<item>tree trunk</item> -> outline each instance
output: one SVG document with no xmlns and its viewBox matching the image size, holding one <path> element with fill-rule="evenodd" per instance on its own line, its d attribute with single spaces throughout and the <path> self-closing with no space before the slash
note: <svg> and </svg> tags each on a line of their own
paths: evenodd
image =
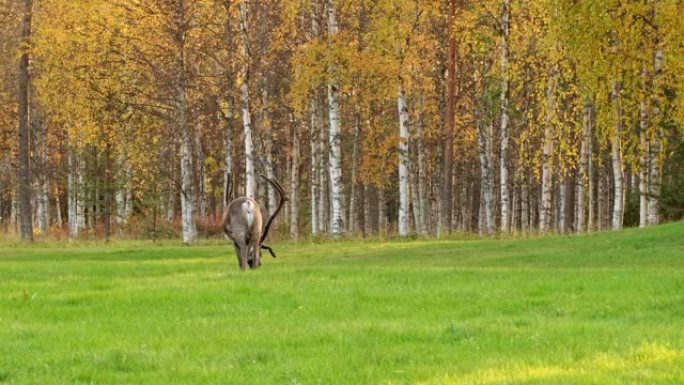
<svg viewBox="0 0 684 385">
<path fill-rule="evenodd" d="M 70 237 L 77 237 L 80 229 L 77 225 L 78 209 L 77 205 L 79 192 L 78 185 L 78 172 L 79 168 L 73 147 L 69 146 L 68 151 L 67 168 L 68 172 L 67 177 L 67 192 L 68 196 L 67 211 L 69 233 Z"/>
<path fill-rule="evenodd" d="M 553 162 L 554 140 L 553 117 L 555 109 L 555 87 L 556 77 L 558 70 L 557 65 L 553 65 L 549 72 L 546 93 L 547 102 L 543 143 L 542 170 L 542 193 L 541 208 L 539 214 L 539 231 L 543 234 L 549 230 L 551 223 L 552 204 L 553 182 Z"/>
<path fill-rule="evenodd" d="M 511 192 L 511 204 L 512 202 L 511 211 L 510 230 L 513 232 L 517 232 L 519 228 L 520 216 L 520 203 L 519 184 L 518 167 L 513 172 L 513 180 Z"/>
<path fill-rule="evenodd" d="M 425 144 L 424 121 L 423 98 L 421 94 L 420 101 L 420 112 L 418 120 L 418 141 L 417 145 L 418 159 L 418 195 L 420 210 L 419 222 L 416 226 L 421 234 L 426 235 L 428 234 L 427 216 L 429 215 L 427 191 L 427 169 L 425 157 Z"/>
<path fill-rule="evenodd" d="M 339 238 L 342 234 L 343 230 L 342 205 L 342 191 L 341 144 L 340 132 L 341 132 L 339 93 L 339 84 L 337 76 L 337 68 L 333 65 L 330 70 L 330 77 L 328 81 L 328 101 L 329 119 L 330 123 L 329 128 L 329 161 L 331 206 L 330 233 L 333 238 Z M 331 41 L 338 32 L 338 26 L 335 11 L 332 0 L 326 0 L 326 8 L 329 37 Z"/>
<path fill-rule="evenodd" d="M 185 46 L 185 30 L 181 33 L 176 34 L 176 42 L 177 56 L 176 61 L 177 79 L 175 101 L 175 110 L 180 138 L 181 205 L 182 238 L 183 244 L 193 244 L 197 238 L 197 230 L 195 221 L 197 198 L 195 190 L 191 138 L 191 129 L 188 116 L 187 90 Z M 178 2 L 177 17 L 182 21 L 180 25 L 185 25 L 185 10 L 183 2 Z"/>
<path fill-rule="evenodd" d="M 470 231 L 470 219 L 471 215 L 470 210 L 471 206 L 472 194 L 470 193 L 471 189 L 468 182 L 467 184 L 464 180 L 461 186 L 461 195 L 462 199 L 460 207 L 461 214 L 460 217 L 460 231 L 466 233 Z"/>
<path fill-rule="evenodd" d="M 398 230 L 401 237 L 407 236 L 409 231 L 409 189 L 408 172 L 409 150 L 409 123 L 408 110 L 403 87 L 400 83 L 397 104 L 398 102 L 399 124 L 399 191 L 400 199 L 398 219 Z"/>
<path fill-rule="evenodd" d="M 568 227 L 568 220 L 567 213 L 568 201 L 566 185 L 568 176 L 564 174 L 558 182 L 559 188 L 559 196 L 558 229 L 558 233 L 562 234 L 566 234 Z"/>
<path fill-rule="evenodd" d="M 225 205 L 232 200 L 232 190 L 235 186 L 232 185 L 233 169 L 233 134 L 234 104 L 232 96 L 226 99 L 226 108 L 223 112 L 223 119 L 225 124 L 223 141 L 224 157 L 224 167 L 223 184 L 224 188 L 223 195 L 223 201 Z"/>
<path fill-rule="evenodd" d="M 613 88 L 611 94 L 611 104 L 615 107 L 614 126 L 614 131 L 611 135 L 610 140 L 612 166 L 614 185 L 614 194 L 612 218 L 612 230 L 618 230 L 622 229 L 624 210 L 624 174 L 621 144 L 622 122 L 622 108 L 619 95 L 620 91 L 620 87 L 619 82 L 614 81 Z"/>
<path fill-rule="evenodd" d="M 31 186 L 30 151 L 29 146 L 30 138 L 29 115 L 29 89 L 30 85 L 29 50 L 31 39 L 31 24 L 32 20 L 33 4 L 32 0 L 24 0 L 24 8 L 21 26 L 21 32 L 22 52 L 19 62 L 18 92 L 19 140 L 18 156 L 19 204 L 20 230 L 22 242 L 33 242 L 33 228 L 31 202 L 32 197 Z"/>
<path fill-rule="evenodd" d="M 495 232 L 494 205 L 494 190 L 493 171 L 492 167 L 493 163 L 492 154 L 493 127 L 491 123 L 485 124 L 476 118 L 476 123 L 478 126 L 477 133 L 479 148 L 481 175 L 482 193 L 481 230 L 491 235 Z M 478 117 L 482 114 L 477 114 Z"/>
<path fill-rule="evenodd" d="M 10 226 L 15 232 L 17 231 L 18 219 L 19 204 L 18 199 L 18 191 L 17 193 L 18 188 L 13 188 L 12 191 L 11 201 L 10 208 Z"/>
<path fill-rule="evenodd" d="M 128 164 L 127 157 L 126 146 L 125 143 L 118 161 L 120 170 L 119 187 L 115 194 L 115 201 L 117 209 L 116 214 L 116 222 L 120 227 L 126 224 L 128 219 L 127 214 L 128 206 L 130 203 L 128 200 L 128 193 L 131 174 L 130 166 Z"/>
<path fill-rule="evenodd" d="M 242 0 L 240 4 L 240 25 L 242 41 L 242 51 L 244 63 L 242 68 L 240 89 L 242 105 L 242 115 L 244 134 L 245 158 L 245 196 L 255 198 L 257 193 L 256 188 L 257 188 L 255 170 L 255 159 L 250 108 L 249 86 L 250 76 L 249 64 L 251 60 L 250 55 L 248 28 L 248 0 Z"/>
<path fill-rule="evenodd" d="M 193 174 L 192 161 L 192 150 L 190 140 L 190 129 L 187 119 L 187 106 L 185 98 L 185 88 L 182 86 L 178 88 L 177 100 L 177 112 L 179 115 L 179 121 L 181 138 L 180 155 L 181 183 L 181 210 L 182 232 L 182 239 L 184 244 L 193 244 L 197 237 L 197 231 L 195 222 L 196 206 L 196 197 Z"/>
<path fill-rule="evenodd" d="M 521 193 L 520 191 L 521 199 L 521 232 L 526 236 L 530 231 L 530 212 L 529 203 L 530 197 L 529 174 L 523 172 L 521 176 L 522 179 L 521 184 Z"/>
<path fill-rule="evenodd" d="M 414 163 L 409 162 L 409 188 L 411 196 L 411 206 L 412 210 L 414 227 L 414 231 L 418 234 L 420 234 L 420 208 L 417 183 L 417 172 Z"/>
<path fill-rule="evenodd" d="M 659 223 L 659 207 L 661 183 L 662 179 L 661 163 L 662 139 L 661 117 L 660 106 L 659 91 L 655 91 L 652 96 L 652 105 L 653 123 L 655 126 L 654 133 L 649 152 L 649 163 L 648 204 L 647 212 L 649 225 L 655 225 Z M 661 90 L 662 68 L 664 59 L 662 49 L 656 48 L 654 55 L 654 90 Z M 656 38 L 656 46 L 657 48 L 659 42 L 658 38 Z"/>
<path fill-rule="evenodd" d="M 318 171 L 317 173 L 319 178 L 318 183 L 318 219 L 319 233 L 323 234 L 327 231 L 329 214 L 328 205 L 329 198 L 326 180 L 327 171 L 326 168 L 326 152 L 328 148 L 327 143 L 326 132 L 324 126 L 323 109 L 318 109 L 318 119 L 319 127 L 318 131 L 319 135 L 318 146 Z"/>
<path fill-rule="evenodd" d="M 576 226 L 577 233 L 585 231 L 585 218 L 586 214 L 585 199 L 587 195 L 587 186 L 589 179 L 588 168 L 591 152 L 592 104 L 588 101 L 586 101 L 583 108 L 583 124 L 581 138 L 580 151 L 579 168 L 576 198 L 577 207 Z"/>
<path fill-rule="evenodd" d="M 363 230 L 364 236 L 369 236 L 372 232 L 372 210 L 371 205 L 372 189 L 370 185 L 364 184 L 363 187 L 363 223 L 364 225 Z"/>
<path fill-rule="evenodd" d="M 43 121 L 43 117 L 37 101 L 34 97 L 31 103 L 31 125 L 34 136 L 34 155 L 35 157 L 34 166 L 36 182 L 36 222 L 39 232 L 43 235 L 48 234 L 49 222 L 49 200 L 48 139 L 47 124 Z"/>
<path fill-rule="evenodd" d="M 607 187 L 606 189 L 605 173 L 604 166 L 600 165 L 598 169 L 597 178 L 597 221 L 596 226 L 599 231 L 604 230 L 605 220 L 605 212 L 606 202 L 605 198 Z"/>
<path fill-rule="evenodd" d="M 58 185 L 54 184 L 55 207 L 56 219 L 56 224 L 59 229 L 63 229 L 63 228 L 62 205 L 60 189 Z"/>
<path fill-rule="evenodd" d="M 77 233 L 80 233 L 80 231 L 86 229 L 86 193 L 85 175 L 86 171 L 86 166 L 83 156 L 78 156 L 83 159 L 78 159 L 77 164 L 78 171 L 77 176 L 76 214 L 76 223 Z"/>
<path fill-rule="evenodd" d="M 377 200 L 378 208 L 378 233 L 381 235 L 388 235 L 388 230 L 387 205 L 385 191 L 384 187 L 377 188 L 378 196 L 378 202 Z"/>
<path fill-rule="evenodd" d="M 445 121 L 444 144 L 444 153 L 442 175 L 442 188 L 440 200 L 438 235 L 447 234 L 451 231 L 452 198 L 453 192 L 452 176 L 453 170 L 453 150 L 455 135 L 455 104 L 456 92 L 455 88 L 456 78 L 456 56 L 457 58 L 456 36 L 454 32 L 454 27 L 456 15 L 456 0 L 449 0 L 448 29 L 447 67 L 446 88 L 447 92 Z"/>
<path fill-rule="evenodd" d="M 594 231 L 596 227 L 596 173 L 594 165 L 594 161 L 592 153 L 593 151 L 593 129 L 589 141 L 588 175 L 588 202 L 587 231 Z"/>
<path fill-rule="evenodd" d="M 509 137 L 508 125 L 509 121 L 508 107 L 509 101 L 508 60 L 509 12 L 510 14 L 509 0 L 504 0 L 502 4 L 501 27 L 501 57 L 500 61 L 501 67 L 501 97 L 500 101 L 501 115 L 500 140 L 500 159 L 500 187 L 501 223 L 500 228 L 502 232 L 506 233 L 510 231 L 510 201 L 508 181 L 508 169 L 507 165 Z"/>
<path fill-rule="evenodd" d="M 103 215 L 104 225 L 104 236 L 107 241 L 110 239 L 111 233 L 111 214 L 112 208 L 111 195 L 111 187 L 112 183 L 111 179 L 111 144 L 107 141 L 105 152 L 105 165 L 103 185 L 104 189 L 103 193 L 104 195 L 104 211 Z"/>
<path fill-rule="evenodd" d="M 266 88 L 265 80 L 261 85 L 262 89 L 261 98 L 260 128 L 263 133 L 263 157 L 266 176 L 270 179 L 275 179 L 273 156 L 273 133 L 268 110 L 268 94 Z M 276 189 L 269 184 L 267 184 L 268 208 L 269 215 L 272 215 L 276 208 L 278 202 Z"/>
<path fill-rule="evenodd" d="M 360 129 L 360 115 L 358 110 L 355 115 L 355 126 L 353 143 L 352 156 L 351 185 L 351 189 L 349 203 L 349 218 L 348 229 L 351 234 L 356 233 L 357 229 L 357 194 L 357 165 L 359 161 L 359 151 Z"/>
<path fill-rule="evenodd" d="M 290 206 L 290 235 L 291 239 L 296 240 L 298 239 L 299 229 L 299 224 L 298 220 L 299 214 L 299 174 L 300 152 L 300 122 L 293 121 L 292 154 L 290 180 L 290 196 L 289 200 Z"/>
<path fill-rule="evenodd" d="M 206 169 L 204 163 L 205 154 L 204 151 L 204 147 L 202 137 L 202 125 L 198 119 L 195 126 L 195 140 L 196 160 L 196 164 L 198 187 L 197 198 L 198 202 L 197 206 L 198 216 L 204 220 L 207 220 L 208 208 L 207 198 L 206 177 Z"/>
<path fill-rule="evenodd" d="M 648 225 L 648 192 L 650 168 L 648 163 L 650 157 L 649 140 L 647 139 L 648 121 L 648 115 L 646 98 L 644 96 L 640 102 L 639 113 L 639 148 L 640 152 L 639 165 L 639 194 L 640 198 L 639 211 L 639 227 L 645 227 Z M 642 79 L 646 85 L 648 77 L 645 68 L 642 72 Z M 649 87 L 645 86 L 646 90 Z"/>
<path fill-rule="evenodd" d="M 317 107 L 316 98 L 312 97 L 310 104 L 310 149 L 311 153 L 310 172 L 310 207 L 311 229 L 311 233 L 313 236 L 317 235 L 319 227 L 318 220 L 318 201 L 317 197 L 318 185 L 318 166 L 317 115 Z"/>
<path fill-rule="evenodd" d="M 539 219 L 540 205 L 540 194 L 539 185 L 535 184 L 532 184 L 533 180 L 531 173 L 528 173 L 529 198 L 529 229 L 531 233 L 538 230 Z"/>
</svg>

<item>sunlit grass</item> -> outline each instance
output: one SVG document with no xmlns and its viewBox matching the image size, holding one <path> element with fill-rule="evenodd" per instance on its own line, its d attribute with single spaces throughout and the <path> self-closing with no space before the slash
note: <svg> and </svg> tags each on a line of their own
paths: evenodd
<svg viewBox="0 0 684 385">
<path fill-rule="evenodd" d="M 43 243 L 33 247 L 8 242 L 0 245 L 0 384 L 530 384 L 675 384 L 684 382 L 684 224 L 677 223 L 644 230 L 527 240 L 416 241 L 311 243 L 275 243 L 280 259 L 266 259 L 260 272 L 239 272 L 232 248 L 218 239 L 185 248 L 174 241 L 153 242 L 137 241 Z"/>
</svg>

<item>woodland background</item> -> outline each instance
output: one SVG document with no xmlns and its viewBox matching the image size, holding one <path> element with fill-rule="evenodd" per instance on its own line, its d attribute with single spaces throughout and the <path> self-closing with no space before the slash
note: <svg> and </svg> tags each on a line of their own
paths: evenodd
<svg viewBox="0 0 684 385">
<path fill-rule="evenodd" d="M 214 0 L 0 0 L 0 230 L 31 240 L 35 234 L 76 237 L 182 237 L 185 244 L 218 233 L 227 179 L 231 179 L 234 194 L 255 196 L 267 211 L 275 208 L 278 197 L 257 175 L 276 176 L 290 196 L 277 224 L 282 237 L 320 237 L 468 233 L 568 233 L 651 225 L 684 217 L 684 2 L 680 0 L 401 0 L 296 0 L 262 1 Z"/>
</svg>

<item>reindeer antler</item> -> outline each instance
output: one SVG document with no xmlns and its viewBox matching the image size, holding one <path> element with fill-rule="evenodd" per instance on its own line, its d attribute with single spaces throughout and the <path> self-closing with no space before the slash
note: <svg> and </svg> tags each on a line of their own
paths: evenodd
<svg viewBox="0 0 684 385">
<path fill-rule="evenodd" d="M 277 180 L 268 178 L 263 175 L 260 176 L 272 185 L 279 193 L 280 197 L 278 205 L 276 209 L 266 222 L 266 224 L 259 243 L 261 247 L 265 248 L 270 251 L 275 258 L 275 255 L 272 250 L 268 247 L 263 247 L 263 243 L 268 233 L 270 227 L 273 221 L 280 211 L 285 202 L 288 200 L 285 196 L 284 190 Z"/>
</svg>

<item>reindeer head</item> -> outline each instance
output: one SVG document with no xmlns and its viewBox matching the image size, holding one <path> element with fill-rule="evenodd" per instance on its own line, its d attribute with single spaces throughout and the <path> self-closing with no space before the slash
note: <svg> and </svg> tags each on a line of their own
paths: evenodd
<svg viewBox="0 0 684 385">
<path fill-rule="evenodd" d="M 261 249 L 267 249 L 275 259 L 276 256 L 271 247 L 263 244 L 273 221 L 278 214 L 287 199 L 282 188 L 277 180 L 266 178 L 262 174 L 262 178 L 272 185 L 278 192 L 280 197 L 278 206 L 262 228 L 263 220 L 259 204 L 251 197 L 239 197 L 226 204 L 228 194 L 224 195 L 224 205 L 225 209 L 222 221 L 222 228 L 227 236 L 232 240 L 235 248 L 240 268 L 244 271 L 248 266 L 252 269 L 258 269 L 261 264 Z"/>
</svg>

